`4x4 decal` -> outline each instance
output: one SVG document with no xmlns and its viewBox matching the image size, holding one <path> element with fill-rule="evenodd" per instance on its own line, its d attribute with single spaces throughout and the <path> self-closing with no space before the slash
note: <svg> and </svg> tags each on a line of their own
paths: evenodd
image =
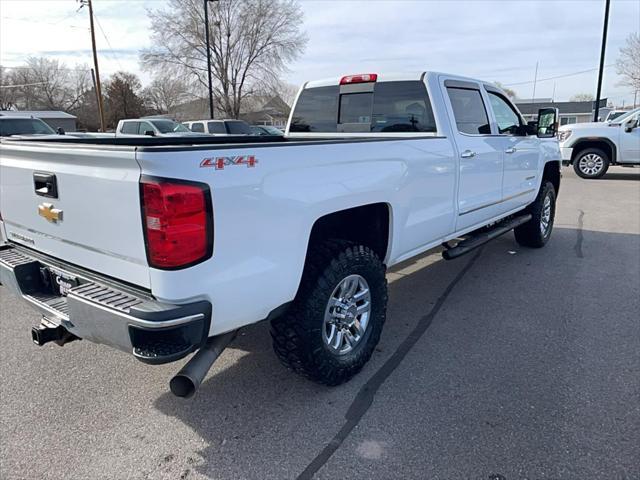
<svg viewBox="0 0 640 480">
<path fill-rule="evenodd" d="M 213 167 L 217 170 L 223 169 L 227 166 L 245 165 L 249 168 L 255 167 L 258 162 L 257 158 L 253 155 L 246 156 L 237 156 L 221 157 L 207 158 L 203 159 L 199 166 L 202 168 L 209 167 Z"/>
</svg>

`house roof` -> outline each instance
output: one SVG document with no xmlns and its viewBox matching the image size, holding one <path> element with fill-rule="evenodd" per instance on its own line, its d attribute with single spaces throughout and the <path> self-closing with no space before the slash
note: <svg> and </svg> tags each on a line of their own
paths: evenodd
<svg viewBox="0 0 640 480">
<path fill-rule="evenodd" d="M 29 111 L 25 110 L 17 111 L 9 110 L 11 111 L 0 112 L 2 115 L 35 117 L 43 119 L 44 118 L 55 119 L 76 119 L 77 117 L 63 111 Z"/>
<path fill-rule="evenodd" d="M 538 110 L 542 108 L 558 108 L 561 113 L 571 113 L 575 114 L 586 113 L 591 113 L 594 109 L 595 101 L 586 101 L 580 102 L 570 101 L 568 102 L 546 102 L 524 103 L 516 102 L 516 105 L 520 112 L 525 115 L 530 114 L 537 114 Z M 600 99 L 600 108 L 607 106 L 607 99 Z"/>
</svg>

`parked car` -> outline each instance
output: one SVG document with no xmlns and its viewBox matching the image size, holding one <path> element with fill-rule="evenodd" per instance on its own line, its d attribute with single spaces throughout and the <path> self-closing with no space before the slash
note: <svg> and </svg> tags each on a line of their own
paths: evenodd
<svg viewBox="0 0 640 480">
<path fill-rule="evenodd" d="M 184 122 L 183 124 L 193 132 L 202 133 L 213 135 L 252 135 L 253 133 L 250 125 L 246 122 L 241 120 L 227 119 L 223 120 L 201 120 Z"/>
<path fill-rule="evenodd" d="M 267 136 L 271 135 L 280 136 L 284 135 L 284 132 L 276 127 L 271 126 L 257 125 L 250 126 L 254 135 Z"/>
<path fill-rule="evenodd" d="M 385 322 L 387 299 L 386 268 L 442 245 L 444 259 L 454 259 L 513 229 L 519 245 L 542 248 L 551 236 L 560 181 L 560 152 L 556 137 L 557 109 L 540 110 L 537 126 L 528 125 L 504 91 L 482 81 L 445 74 L 424 72 L 404 75 L 361 74 L 305 83 L 299 95 L 284 137 L 264 137 L 261 142 L 234 137 L 170 138 L 165 137 L 7 139 L 0 142 L 0 198 L 3 210 L 0 228 L 8 243 L 0 250 L 0 282 L 43 314 L 43 322 L 31 330 L 34 343 L 42 345 L 53 341 L 61 345 L 79 338 L 115 347 L 151 364 L 172 362 L 198 351 L 169 384 L 177 396 L 192 396 L 209 368 L 240 327 L 265 319 L 270 321 L 274 349 L 280 360 L 294 371 L 323 384 L 336 385 L 351 379 L 371 357 Z"/>
<path fill-rule="evenodd" d="M 2 114 L 0 117 L 0 136 L 3 137 L 14 135 L 55 135 L 56 131 L 43 121 L 40 119 L 32 117 L 6 115 Z"/>
<path fill-rule="evenodd" d="M 607 123 L 597 122 L 573 124 L 560 127 L 559 136 L 563 164 L 572 165 L 577 175 L 583 178 L 593 179 L 602 177 L 607 171 L 610 165 L 629 166 L 640 166 L 640 108 L 626 112 L 626 113 Z"/>
<path fill-rule="evenodd" d="M 116 129 L 116 136 L 129 136 L 136 135 L 159 136 L 191 136 L 196 135 L 183 125 L 170 119 L 159 118 L 145 119 L 128 119 L 120 120 Z"/>
</svg>

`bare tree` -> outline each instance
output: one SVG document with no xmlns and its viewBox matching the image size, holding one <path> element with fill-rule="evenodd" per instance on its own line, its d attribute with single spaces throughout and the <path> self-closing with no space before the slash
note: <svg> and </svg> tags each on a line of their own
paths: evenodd
<svg viewBox="0 0 640 480">
<path fill-rule="evenodd" d="M 16 105 L 17 94 L 15 82 L 13 80 L 13 76 L 8 69 L 0 65 L 0 110 L 8 110 L 13 109 Z"/>
<path fill-rule="evenodd" d="M 587 102 L 594 101 L 595 99 L 593 95 L 589 93 L 580 93 L 574 95 L 570 97 L 569 101 L 576 102 Z"/>
<path fill-rule="evenodd" d="M 211 5 L 209 22 L 211 43 L 212 73 L 215 80 L 214 94 L 217 105 L 227 116 L 238 118 L 243 100 L 257 91 L 263 91 L 265 85 L 272 85 L 286 69 L 286 65 L 297 58 L 304 50 L 307 40 L 306 36 L 301 30 L 303 18 L 302 10 L 295 0 L 221 0 Z M 141 59 L 143 66 L 149 70 L 169 72 L 180 75 L 202 87 L 207 87 L 207 57 L 204 26 L 204 14 L 202 0 L 169 0 L 169 10 L 150 10 L 153 47 L 142 52 Z"/>
<path fill-rule="evenodd" d="M 623 77 L 621 84 L 629 86 L 636 92 L 640 91 L 640 33 L 636 32 L 631 34 L 627 37 L 625 46 L 620 48 L 619 56 L 616 62 L 616 67 L 617 73 Z"/>
<path fill-rule="evenodd" d="M 77 107 L 80 99 L 89 86 L 90 78 L 90 70 L 86 67 L 67 68 L 62 62 L 41 57 L 31 57 L 27 59 L 26 64 L 13 70 L 12 75 L 13 84 L 15 85 L 16 103 L 20 108 L 73 111 Z"/>
<path fill-rule="evenodd" d="M 517 98 L 517 94 L 514 90 L 509 88 L 505 86 L 500 82 L 496 81 L 494 81 L 494 83 L 498 88 L 502 89 L 511 100 L 515 100 Z"/>
<path fill-rule="evenodd" d="M 192 98 L 192 95 L 188 94 L 189 89 L 186 83 L 181 79 L 168 74 L 161 74 L 152 81 L 148 87 L 144 89 L 143 95 L 149 107 L 159 113 L 167 113 L 172 111 L 180 104 Z"/>
<path fill-rule="evenodd" d="M 105 94 L 105 100 L 107 123 L 112 128 L 116 126 L 119 120 L 127 118 L 136 118 L 145 115 L 147 112 L 141 93 L 141 82 L 135 74 L 128 72 L 116 72 L 110 77 L 106 83 Z"/>
</svg>

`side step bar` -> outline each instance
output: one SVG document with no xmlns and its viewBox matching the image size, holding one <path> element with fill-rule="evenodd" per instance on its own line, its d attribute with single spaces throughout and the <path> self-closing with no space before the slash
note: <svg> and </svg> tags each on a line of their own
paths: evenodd
<svg viewBox="0 0 640 480">
<path fill-rule="evenodd" d="M 526 214 L 503 221 L 490 229 L 472 235 L 458 243 L 456 246 L 448 248 L 441 253 L 445 260 L 451 260 L 459 257 L 485 244 L 490 241 L 531 220 L 532 214 Z"/>
</svg>

